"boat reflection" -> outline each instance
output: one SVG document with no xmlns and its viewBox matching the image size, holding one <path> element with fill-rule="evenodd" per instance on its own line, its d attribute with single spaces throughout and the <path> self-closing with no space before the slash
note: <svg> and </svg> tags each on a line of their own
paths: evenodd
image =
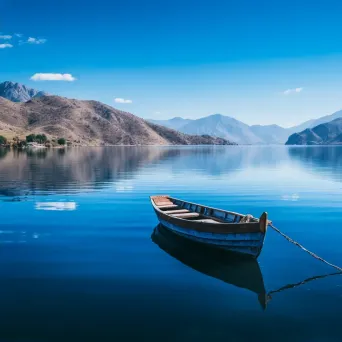
<svg viewBox="0 0 342 342">
<path fill-rule="evenodd" d="M 257 294 L 259 302 L 263 309 L 266 309 L 268 298 L 265 288 L 263 277 L 258 262 L 254 259 L 237 257 L 231 253 L 200 245 L 176 235 L 170 232 L 159 224 L 154 230 L 151 237 L 153 242 L 157 244 L 164 251 L 184 264 L 202 273 L 238 287 L 246 289 Z"/>
<path fill-rule="evenodd" d="M 275 294 L 304 285 L 310 282 L 336 275 L 342 275 L 342 272 L 337 272 L 310 277 L 296 283 L 290 283 L 271 291 L 266 292 L 263 276 L 259 264 L 255 259 L 245 258 L 232 253 L 204 246 L 181 237 L 165 229 L 162 225 L 158 225 L 154 230 L 151 237 L 153 242 L 157 244 L 161 249 L 187 266 L 206 275 L 210 276 L 223 281 L 229 284 L 252 291 L 258 295 L 258 300 L 262 308 L 265 310 L 267 305 Z"/>
</svg>

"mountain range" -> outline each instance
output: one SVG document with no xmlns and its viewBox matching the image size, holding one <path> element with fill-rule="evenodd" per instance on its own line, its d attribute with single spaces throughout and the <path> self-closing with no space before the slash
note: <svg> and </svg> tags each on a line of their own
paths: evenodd
<svg viewBox="0 0 342 342">
<path fill-rule="evenodd" d="M 307 121 L 297 126 L 286 128 L 276 125 L 248 125 L 234 118 L 220 114 L 214 114 L 198 119 L 185 119 L 178 117 L 168 120 L 148 120 L 151 122 L 178 130 L 181 132 L 189 134 L 208 134 L 206 135 L 221 137 L 242 144 L 284 144 L 293 133 L 300 132 L 308 128 L 312 128 L 320 124 L 328 122 L 342 117 L 342 111 L 339 111 L 333 114 L 324 116 L 320 118 Z"/>
<path fill-rule="evenodd" d="M 307 121 L 297 126 L 286 128 L 276 125 L 248 125 L 232 117 L 216 114 L 198 119 L 186 119 L 178 117 L 168 120 L 144 120 L 132 114 L 118 110 L 96 101 L 79 101 L 50 95 L 45 92 L 36 90 L 14 82 L 7 81 L 0 84 L 0 133 L 9 136 L 41 132 L 52 136 L 62 136 L 81 144 L 212 144 L 230 144 L 234 142 L 241 144 L 282 144 L 286 142 L 301 141 L 299 137 L 292 137 L 293 133 L 303 136 L 305 130 L 310 129 L 316 134 L 314 128 L 320 125 L 342 117 L 342 110 L 320 118 Z M 306 137 L 303 142 L 307 140 L 312 138 Z"/>
<path fill-rule="evenodd" d="M 291 135 L 286 143 L 288 145 L 323 145 L 342 144 L 342 118 L 338 118 L 329 122 L 323 123 L 318 125 L 313 128 L 308 128 L 299 133 L 295 133 Z"/>
<path fill-rule="evenodd" d="M 0 84 L 0 96 L 9 100 L 13 102 L 26 102 L 34 98 L 36 98 L 48 95 L 47 93 L 30 88 L 26 87 L 26 86 L 21 84 L 8 81 L 5 82 L 1 83 Z"/>
<path fill-rule="evenodd" d="M 151 122 L 171 128 L 176 129 L 184 133 L 191 134 L 205 134 L 224 138 L 242 144 L 271 144 L 284 143 L 289 135 L 286 129 L 276 125 L 263 126 L 259 125 L 250 126 L 234 118 L 218 114 L 214 114 L 203 118 L 193 120 L 189 119 L 183 119 L 179 117 L 168 120 L 148 120 Z"/>
<path fill-rule="evenodd" d="M 96 101 L 83 101 L 54 96 L 32 97 L 28 102 L 13 102 L 0 96 L 0 134 L 7 137 L 22 136 L 33 133 L 44 133 L 51 138 L 63 137 L 76 145 L 190 145 L 213 144 L 225 145 L 233 143 L 221 138 L 206 136 L 195 136 L 184 134 L 168 128 L 152 124 L 132 114 L 118 110 Z"/>
</svg>

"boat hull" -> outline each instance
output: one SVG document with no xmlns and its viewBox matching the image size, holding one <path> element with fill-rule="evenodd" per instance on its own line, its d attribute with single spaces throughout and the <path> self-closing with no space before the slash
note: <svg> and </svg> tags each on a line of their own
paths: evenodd
<svg viewBox="0 0 342 342">
<path fill-rule="evenodd" d="M 265 234 L 261 232 L 239 233 L 232 233 L 224 234 L 204 232 L 201 231 L 183 228 L 164 219 L 158 216 L 160 223 L 167 229 L 178 235 L 195 242 L 227 251 L 240 254 L 254 258 L 258 257 L 262 249 L 264 241 Z"/>
</svg>

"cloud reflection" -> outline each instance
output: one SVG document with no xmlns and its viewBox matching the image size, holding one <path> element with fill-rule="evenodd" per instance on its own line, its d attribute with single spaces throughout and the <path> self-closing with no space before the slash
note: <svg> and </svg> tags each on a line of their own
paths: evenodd
<svg viewBox="0 0 342 342">
<path fill-rule="evenodd" d="M 284 195 L 282 196 L 282 200 L 287 201 L 298 201 L 300 197 L 298 194 L 293 194 L 289 195 Z"/>
<path fill-rule="evenodd" d="M 36 202 L 35 209 L 38 210 L 57 211 L 71 211 L 76 210 L 77 205 L 76 202 Z"/>
</svg>

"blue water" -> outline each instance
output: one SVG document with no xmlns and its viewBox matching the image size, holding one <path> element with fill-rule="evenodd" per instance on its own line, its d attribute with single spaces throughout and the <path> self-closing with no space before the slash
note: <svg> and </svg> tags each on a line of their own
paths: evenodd
<svg viewBox="0 0 342 342">
<path fill-rule="evenodd" d="M 85 148 L 62 150 L 41 150 L 24 152 L 0 150 L 0 304 L 0 341 L 221 341 L 341 341 L 342 295 L 342 276 L 335 275 L 301 283 L 308 278 L 336 272 L 288 242 L 271 230 L 267 234 L 264 248 L 257 263 L 241 265 L 203 249 L 199 249 L 165 235 L 159 228 L 148 198 L 150 194 L 166 194 L 203 204 L 257 216 L 266 210 L 275 225 L 308 248 L 332 262 L 342 267 L 342 147 L 127 147 Z M 259 293 L 264 286 L 268 305 L 261 304 Z M 285 290 L 271 293 L 289 284 Z"/>
</svg>

